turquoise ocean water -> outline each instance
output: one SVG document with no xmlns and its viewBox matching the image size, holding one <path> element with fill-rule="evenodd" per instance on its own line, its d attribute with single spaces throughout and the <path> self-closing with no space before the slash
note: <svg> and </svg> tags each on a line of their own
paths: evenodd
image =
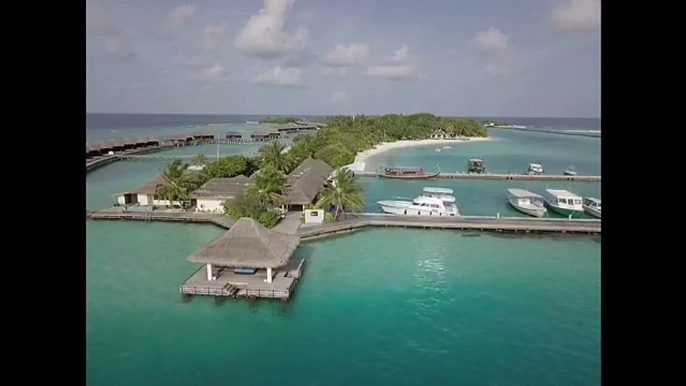
<svg viewBox="0 0 686 386">
<path fill-rule="evenodd" d="M 88 220 L 87 225 L 87 275 L 86 364 L 88 385 L 179 385 L 224 384 L 343 385 L 354 384 L 407 385 L 431 384 L 500 385 L 600 385 L 600 238 L 583 237 L 520 237 L 457 232 L 378 229 L 302 245 L 295 254 L 308 259 L 307 269 L 290 303 L 228 300 L 218 304 L 212 299 L 196 298 L 183 304 L 177 286 L 199 267 L 184 258 L 223 230 L 209 225 L 126 222 Z M 520 157 L 526 166 L 533 156 L 546 166 L 574 164 L 579 169 L 600 170 L 599 139 L 492 130 L 497 141 L 468 144 L 484 148 L 459 150 L 465 154 L 485 156 L 490 168 L 507 167 L 508 157 Z M 164 162 L 117 162 L 87 174 L 87 208 L 102 208 L 112 204 L 111 194 L 134 187 L 157 175 Z M 463 214 L 491 214 L 507 211 L 504 191 L 512 181 L 440 181 L 435 183 L 453 188 Z M 366 206 L 375 211 L 374 200 L 392 197 L 412 197 L 421 191 L 422 183 L 391 181 L 365 178 Z M 438 152 L 406 149 L 379 155 L 405 164 L 415 162 L 430 168 Z M 180 154 L 215 153 L 214 145 L 172 150 Z M 575 184 L 573 191 L 600 195 L 600 184 Z M 256 147 L 224 146 L 220 154 L 252 153 Z M 440 160 L 457 168 L 462 160 Z M 546 186 L 527 183 L 530 190 L 539 191 Z"/>
</svg>

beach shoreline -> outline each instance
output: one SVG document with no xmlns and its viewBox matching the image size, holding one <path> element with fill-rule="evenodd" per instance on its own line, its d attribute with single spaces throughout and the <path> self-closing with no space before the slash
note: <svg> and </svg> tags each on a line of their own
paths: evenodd
<svg viewBox="0 0 686 386">
<path fill-rule="evenodd" d="M 360 169 L 365 170 L 365 162 L 368 158 L 390 150 L 397 149 L 421 146 L 434 145 L 450 145 L 460 143 L 466 143 L 474 141 L 489 141 L 494 139 L 491 137 L 469 137 L 469 141 L 466 141 L 458 139 L 436 139 L 414 140 L 402 140 L 394 142 L 383 142 L 370 149 L 364 150 L 356 155 L 354 163 L 357 167 L 356 169 Z"/>
</svg>

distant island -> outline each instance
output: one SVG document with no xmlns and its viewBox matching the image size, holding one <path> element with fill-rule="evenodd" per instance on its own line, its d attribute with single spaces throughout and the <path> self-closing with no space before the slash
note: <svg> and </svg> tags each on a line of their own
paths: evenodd
<svg viewBox="0 0 686 386">
<path fill-rule="evenodd" d="M 493 120 L 484 120 L 486 121 L 481 121 L 481 124 L 486 127 L 505 127 L 503 128 L 512 127 L 509 123 L 501 121 Z"/>
<path fill-rule="evenodd" d="M 294 123 L 300 121 L 301 121 L 301 119 L 292 117 L 269 117 L 259 121 L 259 123 L 264 124 L 264 123 L 277 124 L 281 124 Z"/>
</svg>

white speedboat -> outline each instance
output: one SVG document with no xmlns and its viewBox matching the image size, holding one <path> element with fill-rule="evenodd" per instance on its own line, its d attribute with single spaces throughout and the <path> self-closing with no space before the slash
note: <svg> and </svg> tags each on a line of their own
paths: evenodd
<svg viewBox="0 0 686 386">
<path fill-rule="evenodd" d="M 428 187 L 423 189 L 423 194 L 415 198 L 411 201 L 402 201 L 386 200 L 377 202 L 385 213 L 400 215 L 415 216 L 459 216 L 458 207 L 454 204 L 455 200 L 452 189 L 438 188 L 432 188 Z"/>
<path fill-rule="evenodd" d="M 584 211 L 594 217 L 601 218 L 601 199 L 591 197 L 583 199 L 583 207 Z"/>
<path fill-rule="evenodd" d="M 529 166 L 527 173 L 527 174 L 532 175 L 540 175 L 544 173 L 543 169 L 541 164 L 534 163 L 530 163 Z"/>
<path fill-rule="evenodd" d="M 564 170 L 564 175 L 575 176 L 578 174 L 575 168 L 575 167 L 570 165 L 567 169 Z"/>
<path fill-rule="evenodd" d="M 444 146 L 443 149 L 451 149 L 451 147 L 449 146 Z"/>
<path fill-rule="evenodd" d="M 436 148 L 435 151 L 437 152 L 441 152 L 441 148 Z"/>
<path fill-rule="evenodd" d="M 582 198 L 579 196 L 566 190 L 560 190 L 546 189 L 546 194 L 544 198 L 545 204 L 550 210 L 560 215 L 567 217 L 580 217 L 584 210 L 582 203 Z"/>
<path fill-rule="evenodd" d="M 547 210 L 544 205 L 543 197 L 535 193 L 526 190 L 512 188 L 508 190 L 508 200 L 511 206 L 523 213 L 536 217 L 542 217 L 546 214 Z"/>
</svg>

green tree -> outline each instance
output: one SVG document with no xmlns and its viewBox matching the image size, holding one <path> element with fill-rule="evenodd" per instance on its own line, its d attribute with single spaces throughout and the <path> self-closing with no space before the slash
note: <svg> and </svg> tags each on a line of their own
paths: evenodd
<svg viewBox="0 0 686 386">
<path fill-rule="evenodd" d="M 246 195 L 257 197 L 263 204 L 267 208 L 276 207 L 285 204 L 287 199 L 286 194 L 287 185 L 286 184 L 286 176 L 280 171 L 271 166 L 267 166 L 262 168 L 255 178 L 255 185 L 248 186 L 245 191 Z"/>
<path fill-rule="evenodd" d="M 253 195 L 244 194 L 234 199 L 223 202 L 223 205 L 225 213 L 235 219 L 246 217 L 252 218 L 268 228 L 272 228 L 277 224 L 280 217 L 276 211 L 267 209 L 257 196 Z"/>
<path fill-rule="evenodd" d="M 248 167 L 248 162 L 245 156 L 241 155 L 229 155 L 231 156 L 220 157 L 217 161 L 207 164 L 202 173 L 204 179 L 221 178 L 228 178 L 236 176 L 240 174 L 245 174 Z"/>
<path fill-rule="evenodd" d="M 181 159 L 176 159 L 167 164 L 162 172 L 163 183 L 157 185 L 155 195 L 163 199 L 171 202 L 176 201 L 184 201 L 188 199 L 188 192 L 191 190 L 197 189 L 199 183 L 198 179 L 185 173 L 185 172 L 189 164 L 184 164 Z"/>
<path fill-rule="evenodd" d="M 286 146 L 277 141 L 263 146 L 258 150 L 258 155 L 261 160 L 262 166 L 270 166 L 285 173 L 290 172 L 293 162 L 293 161 L 289 154 L 285 152 Z"/>
<path fill-rule="evenodd" d="M 343 145 L 339 143 L 336 143 L 325 147 L 319 150 L 315 153 L 314 157 L 322 160 L 331 166 L 335 168 L 350 164 L 354 161 L 354 154 Z"/>
<path fill-rule="evenodd" d="M 356 211 L 364 207 L 362 194 L 363 189 L 359 181 L 359 177 L 354 176 L 352 172 L 345 168 L 338 168 L 335 172 L 330 185 L 319 193 L 319 198 L 316 204 L 317 207 L 322 208 L 332 205 L 335 207 L 334 216 L 336 219 L 341 212 L 347 218 L 346 210 Z"/>
</svg>

